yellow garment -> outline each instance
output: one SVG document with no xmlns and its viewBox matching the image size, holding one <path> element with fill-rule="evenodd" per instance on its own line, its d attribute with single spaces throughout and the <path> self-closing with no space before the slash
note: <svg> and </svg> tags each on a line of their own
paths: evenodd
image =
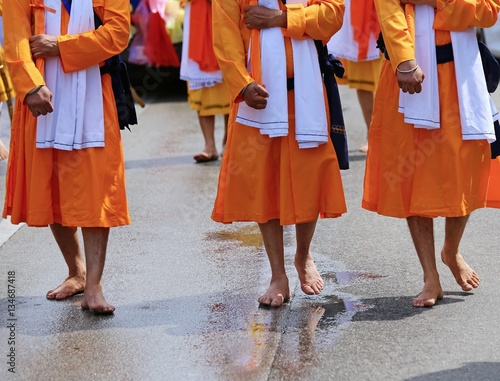
<svg viewBox="0 0 500 381">
<path fill-rule="evenodd" d="M 15 97 L 15 95 L 10 77 L 5 62 L 4 51 L 2 46 L 0 44 L 0 102 L 6 101 Z M 0 12 L 1 10 L 1 3 L 0 5 Z"/>
<path fill-rule="evenodd" d="M 396 78 L 395 71 L 400 62 L 415 58 L 414 44 L 406 23 L 404 12 L 399 0 L 375 0 L 385 42 L 391 61 L 384 62 L 376 95 L 372 122 L 369 133 L 370 148 L 368 153 L 364 187 L 363 208 L 388 216 L 401 217 L 415 216 L 432 217 L 457 217 L 469 214 L 474 210 L 485 206 L 491 163 L 490 147 L 487 141 L 462 141 L 454 63 L 450 62 L 438 65 L 438 76 L 441 114 L 441 128 L 437 130 L 415 129 L 413 125 L 404 124 L 403 114 L 398 112 L 399 87 Z M 470 26 L 485 27 L 493 25 L 497 20 L 500 7 L 500 0 L 486 0 L 473 2 L 466 0 L 450 1 L 438 0 L 434 26 L 436 33 L 436 45 L 448 44 L 451 40 L 449 30 L 463 30 Z"/>
<path fill-rule="evenodd" d="M 337 79 L 337 83 L 341 85 L 347 84 L 350 88 L 374 92 L 377 88 L 381 69 L 384 58 L 380 58 L 375 60 L 356 62 L 344 59 L 340 59 L 345 69 L 344 77 L 341 79 Z"/>
<path fill-rule="evenodd" d="M 101 77 L 104 103 L 105 147 L 68 151 L 35 148 L 37 121 L 24 103 L 27 92 L 44 83 L 43 77 L 32 60 L 29 41 L 33 29 L 31 12 L 41 12 L 34 16 L 37 29 L 44 29 L 38 22 L 43 19 L 44 9 L 30 7 L 31 0 L 11 0 L 10 6 L 5 9 L 4 23 L 6 39 L 6 59 L 18 97 L 16 101 L 14 118 L 12 127 L 5 202 L 3 216 L 11 215 L 13 223 L 25 222 L 31 226 L 45 226 L 56 222 L 65 226 L 88 227 L 111 227 L 130 223 L 126 198 L 123 155 L 115 101 L 111 85 L 111 78 L 108 74 Z M 61 17 L 62 35 L 58 39 L 62 66 L 66 72 L 74 72 L 102 62 L 125 49 L 128 43 L 129 31 L 129 2 L 125 0 L 105 1 L 93 0 L 94 8 L 105 24 L 97 30 L 75 35 L 66 35 L 69 16 L 64 8 Z"/>
<path fill-rule="evenodd" d="M 230 105 L 229 100 L 229 93 L 227 87 L 224 83 L 219 83 L 213 86 L 194 90 L 189 90 L 189 82 L 188 84 L 188 99 L 191 109 L 198 111 L 201 116 L 209 116 L 214 115 L 229 114 Z"/>
<path fill-rule="evenodd" d="M 228 138 L 221 169 L 217 197 L 212 215 L 215 221 L 227 223 L 235 221 L 253 221 L 264 223 L 272 219 L 279 219 L 282 225 L 302 223 L 315 220 L 320 213 L 323 217 L 337 217 L 344 213 L 346 209 L 338 161 L 331 142 L 321 145 L 317 148 L 299 149 L 295 136 L 294 111 L 294 91 L 288 91 L 289 136 L 276 138 L 261 135 L 260 130 L 240 124 L 235 122 L 241 90 L 253 80 L 246 68 L 250 34 L 243 21 L 243 9 L 248 3 L 235 0 L 213 0 L 214 46 L 219 63 L 231 96 L 231 108 L 228 130 Z M 305 9 L 301 4 L 287 5 L 288 28 L 282 30 L 285 37 L 287 72 L 288 78 L 293 77 L 293 59 L 290 37 L 301 38 L 307 36 L 327 42 L 342 26 L 344 5 L 342 0 L 317 0 Z"/>
</svg>

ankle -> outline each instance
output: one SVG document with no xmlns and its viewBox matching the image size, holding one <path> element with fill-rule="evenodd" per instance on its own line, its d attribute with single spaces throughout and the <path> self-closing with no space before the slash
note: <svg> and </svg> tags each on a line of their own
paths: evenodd
<svg viewBox="0 0 500 381">
<path fill-rule="evenodd" d="M 297 250 L 296 253 L 294 262 L 295 262 L 296 265 L 297 263 L 302 264 L 309 260 L 313 260 L 312 255 L 311 255 L 309 250 Z"/>
<path fill-rule="evenodd" d="M 429 283 L 435 283 L 440 284 L 440 281 L 439 274 L 436 269 L 432 271 L 430 271 L 424 274 L 424 283 L 428 284 Z"/>
<path fill-rule="evenodd" d="M 278 282 L 287 282 L 288 284 L 288 278 L 286 274 L 287 273 L 282 273 L 284 274 L 278 274 L 272 275 L 271 279 L 271 283 Z"/>
</svg>

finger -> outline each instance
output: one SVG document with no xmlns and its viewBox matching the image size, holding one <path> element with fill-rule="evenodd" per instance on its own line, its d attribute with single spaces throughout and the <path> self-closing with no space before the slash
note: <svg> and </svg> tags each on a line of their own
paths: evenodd
<svg viewBox="0 0 500 381">
<path fill-rule="evenodd" d="M 265 98 L 269 97 L 269 94 L 265 88 L 260 85 L 257 85 L 257 87 L 255 89 L 258 95 L 259 95 Z"/>
</svg>

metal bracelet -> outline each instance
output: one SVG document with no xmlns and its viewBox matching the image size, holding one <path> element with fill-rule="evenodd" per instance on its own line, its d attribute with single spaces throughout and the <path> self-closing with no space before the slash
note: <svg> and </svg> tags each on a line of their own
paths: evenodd
<svg viewBox="0 0 500 381">
<path fill-rule="evenodd" d="M 396 68 L 397 71 L 402 74 L 407 74 L 412 73 L 418 69 L 419 67 L 418 63 L 415 67 L 409 70 L 401 70 L 398 68 Z"/>
</svg>

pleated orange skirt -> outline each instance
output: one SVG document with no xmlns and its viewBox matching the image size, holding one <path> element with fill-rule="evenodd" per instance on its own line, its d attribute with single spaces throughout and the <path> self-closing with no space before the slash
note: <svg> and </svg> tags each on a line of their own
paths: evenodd
<svg viewBox="0 0 500 381">
<path fill-rule="evenodd" d="M 399 89 L 395 75 L 389 61 L 385 61 L 383 65 L 379 86 L 376 94 L 374 112 L 369 134 L 370 149 L 368 153 L 364 185 L 363 207 L 383 215 L 397 217 L 421 216 L 426 217 L 457 217 L 469 214 L 476 209 L 485 207 L 491 161 L 490 146 L 486 140 L 474 141 L 462 141 L 454 67 L 453 62 L 438 65 L 438 76 L 440 93 L 441 129 L 435 130 L 415 129 L 413 125 L 404 124 L 403 114 L 398 112 Z"/>
<path fill-rule="evenodd" d="M 225 223 L 240 221 L 252 221 L 264 223 L 274 219 L 279 219 L 281 225 L 287 225 L 310 222 L 321 216 L 326 217 L 337 217 L 346 212 L 346 208 L 342 183 L 338 162 L 333 146 L 330 141 L 316 148 L 308 149 L 299 149 L 295 134 L 293 91 L 288 92 L 289 123 L 290 128 L 288 137 L 270 138 L 261 134 L 259 129 L 235 123 L 237 104 L 231 110 L 227 144 L 223 158 L 218 187 L 218 191 L 212 216 L 213 220 Z"/>
<path fill-rule="evenodd" d="M 35 148 L 36 134 L 36 120 L 20 100 L 16 101 L 14 118 L 11 133 L 11 139 L 3 217 L 10 215 L 13 223 L 25 222 L 30 226 L 45 226 L 55 223 L 73 227 L 111 227 L 129 224 L 130 220 L 126 196 L 123 153 L 110 75 L 104 75 L 102 79 L 105 125 L 105 147 L 68 151 L 49 149 L 39 149 Z"/>
<path fill-rule="evenodd" d="M 498 157 L 491 161 L 490 181 L 489 184 L 487 198 L 487 207 L 496 208 L 500 208 L 500 157 Z"/>
</svg>

